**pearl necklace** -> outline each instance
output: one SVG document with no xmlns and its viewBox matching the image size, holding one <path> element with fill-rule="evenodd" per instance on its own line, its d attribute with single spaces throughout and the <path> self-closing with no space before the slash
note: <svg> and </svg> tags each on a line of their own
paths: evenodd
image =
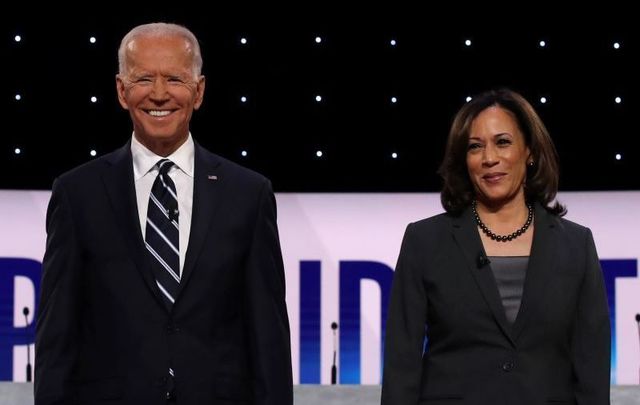
<svg viewBox="0 0 640 405">
<path fill-rule="evenodd" d="M 475 218 L 476 223 L 487 236 L 494 240 L 501 242 L 508 242 L 513 240 L 525 233 L 531 224 L 533 219 L 533 208 L 532 204 L 527 204 L 528 212 L 528 216 L 526 221 L 524 225 L 520 228 L 514 232 L 508 235 L 498 235 L 493 232 L 482 222 L 476 208 L 478 202 L 474 200 L 472 203 L 472 211 Z"/>
</svg>

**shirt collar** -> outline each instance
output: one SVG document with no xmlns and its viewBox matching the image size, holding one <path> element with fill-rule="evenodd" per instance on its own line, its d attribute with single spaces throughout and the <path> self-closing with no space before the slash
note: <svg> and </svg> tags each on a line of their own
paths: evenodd
<svg viewBox="0 0 640 405">
<path fill-rule="evenodd" d="M 133 162 L 134 174 L 134 180 L 136 181 L 145 176 L 148 172 L 152 170 L 159 160 L 164 158 L 151 151 L 142 144 L 132 135 L 131 146 L 131 150 Z M 190 133 L 188 139 L 175 151 L 166 158 L 172 161 L 176 167 L 189 176 L 193 178 L 194 168 L 194 155 L 195 151 L 194 142 Z"/>
</svg>

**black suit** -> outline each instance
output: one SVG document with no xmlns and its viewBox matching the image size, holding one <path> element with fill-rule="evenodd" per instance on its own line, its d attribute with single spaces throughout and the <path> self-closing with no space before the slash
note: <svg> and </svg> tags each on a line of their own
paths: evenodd
<svg viewBox="0 0 640 405">
<path fill-rule="evenodd" d="M 155 281 L 139 225 L 130 145 L 69 172 L 55 182 L 47 216 L 47 246 L 44 259 L 41 298 L 37 322 L 35 384 L 36 405 L 60 403 L 166 404 L 166 384 L 169 365 L 176 371 L 175 389 L 179 404 L 292 404 L 292 396 L 289 327 L 285 301 L 285 282 L 277 230 L 275 201 L 269 181 L 257 174 L 210 153 L 195 144 L 193 212 L 189 243 L 178 294 L 170 312 L 166 309 Z"/>
<path fill-rule="evenodd" d="M 589 229 L 550 214 L 539 205 L 535 208 L 535 230 L 519 314 L 512 326 L 507 320 L 490 266 L 477 259 L 485 254 L 470 208 L 459 217 L 443 214 L 408 225 L 405 234 L 393 283 L 386 337 L 382 405 L 448 404 L 467 404 L 490 405 L 503 404 L 528 405 L 553 403 L 602 405 L 609 403 L 610 329 L 604 283 L 593 239 Z M 427 350 L 423 356 L 423 336 L 428 336 Z"/>
</svg>

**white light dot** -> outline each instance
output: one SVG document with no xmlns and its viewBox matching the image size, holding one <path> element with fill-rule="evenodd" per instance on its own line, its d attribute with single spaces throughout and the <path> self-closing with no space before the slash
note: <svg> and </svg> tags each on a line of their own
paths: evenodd
<svg viewBox="0 0 640 405">
<path fill-rule="evenodd" d="M 245 96 L 241 96 L 240 100 L 242 103 L 246 103 L 247 101 L 247 97 Z"/>
<path fill-rule="evenodd" d="M 545 97 L 541 97 L 540 100 L 541 103 L 544 104 L 547 102 L 547 98 Z"/>
<path fill-rule="evenodd" d="M 546 42 L 544 40 L 540 40 L 542 41 L 539 41 L 539 45 L 542 49 L 543 48 L 546 46 Z"/>
<path fill-rule="evenodd" d="M 322 38 L 320 36 L 316 36 L 315 39 L 315 43 L 320 44 L 322 42 Z"/>
<path fill-rule="evenodd" d="M 469 102 L 473 99 L 472 98 L 471 96 L 467 96 L 465 100 L 467 101 L 465 102 Z"/>
<path fill-rule="evenodd" d="M 620 104 L 622 101 L 621 97 L 615 97 L 614 101 L 616 102 L 614 103 Z"/>
<path fill-rule="evenodd" d="M 468 40 L 464 40 L 466 41 L 464 42 L 467 47 L 471 46 L 472 42 L 471 40 L 467 39 Z"/>
<path fill-rule="evenodd" d="M 622 155 L 619 153 L 615 155 L 615 159 L 619 161 L 620 160 L 622 159 Z"/>
<path fill-rule="evenodd" d="M 391 39 L 389 43 L 390 43 L 391 46 L 395 47 L 397 43 L 395 39 Z"/>
<path fill-rule="evenodd" d="M 21 37 L 20 35 L 15 35 L 14 38 L 15 42 L 20 42 L 22 38 Z"/>
<path fill-rule="evenodd" d="M 395 103 L 393 104 L 397 103 L 397 99 L 394 95 L 394 97 L 391 97 L 391 103 Z"/>
<path fill-rule="evenodd" d="M 614 42 L 613 44 L 613 48 L 615 49 L 619 49 L 621 45 L 620 44 L 619 42 Z"/>
<path fill-rule="evenodd" d="M 319 151 L 316 151 L 316 155 L 317 157 L 321 157 L 323 156 L 323 152 L 321 150 L 317 150 Z"/>
<path fill-rule="evenodd" d="M 89 38 L 89 42 L 92 44 L 95 44 L 96 42 L 96 37 L 92 36 Z"/>
<path fill-rule="evenodd" d="M 246 157 L 248 154 L 249 153 L 245 150 L 242 150 L 241 152 L 241 156 Z"/>
<path fill-rule="evenodd" d="M 320 95 L 316 95 L 315 98 L 316 102 L 321 102 L 322 100 L 322 96 Z"/>
<path fill-rule="evenodd" d="M 20 101 L 22 97 L 21 96 L 20 94 L 16 94 L 15 96 L 15 100 L 18 101 Z"/>
<path fill-rule="evenodd" d="M 97 153 L 95 149 L 91 149 L 93 150 L 90 150 L 89 155 L 90 153 L 90 156 L 94 157 L 98 154 Z"/>
<path fill-rule="evenodd" d="M 248 41 L 247 40 L 245 37 L 243 37 L 240 39 L 240 43 L 244 45 L 247 44 Z"/>
<path fill-rule="evenodd" d="M 391 156 L 393 159 L 397 159 L 398 155 L 396 152 L 393 152 L 391 155 Z"/>
<path fill-rule="evenodd" d="M 15 148 L 14 151 L 15 154 L 17 155 L 21 154 L 21 149 L 19 148 Z"/>
<path fill-rule="evenodd" d="M 93 96 L 90 98 L 90 100 L 92 103 L 96 103 L 97 101 L 97 97 Z"/>
</svg>

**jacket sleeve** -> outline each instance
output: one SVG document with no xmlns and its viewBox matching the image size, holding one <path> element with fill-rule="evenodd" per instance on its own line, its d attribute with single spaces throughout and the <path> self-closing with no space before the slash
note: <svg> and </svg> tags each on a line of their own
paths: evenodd
<svg viewBox="0 0 640 405">
<path fill-rule="evenodd" d="M 68 386 L 77 354 L 78 343 L 77 339 L 79 326 L 79 277 L 81 265 L 77 236 L 74 229 L 68 197 L 61 182 L 56 180 L 48 207 L 46 223 L 47 237 L 46 248 L 43 261 L 40 303 L 36 317 L 35 370 L 34 389 L 35 405 L 67 404 L 71 402 Z"/>
<path fill-rule="evenodd" d="M 610 403 L 610 322 L 608 314 L 608 306 L 602 272 L 591 231 L 587 230 L 585 241 L 586 269 L 580 290 L 576 317 L 571 340 L 571 353 L 575 379 L 574 389 L 578 405 L 601 405 Z"/>
<path fill-rule="evenodd" d="M 247 263 L 246 281 L 247 287 L 248 327 L 253 376 L 254 405 L 293 405 L 293 399 L 290 338 L 289 324 L 285 298 L 285 278 L 276 220 L 276 202 L 269 182 L 265 181 L 259 197 L 254 235 Z"/>
<path fill-rule="evenodd" d="M 382 395 L 382 405 L 416 405 L 419 399 L 422 370 L 422 360 L 427 314 L 427 299 L 423 281 L 421 275 L 423 270 L 417 262 L 416 257 L 419 251 L 416 246 L 415 229 L 411 223 L 406 229 L 393 280 L 386 330 Z"/>
</svg>

